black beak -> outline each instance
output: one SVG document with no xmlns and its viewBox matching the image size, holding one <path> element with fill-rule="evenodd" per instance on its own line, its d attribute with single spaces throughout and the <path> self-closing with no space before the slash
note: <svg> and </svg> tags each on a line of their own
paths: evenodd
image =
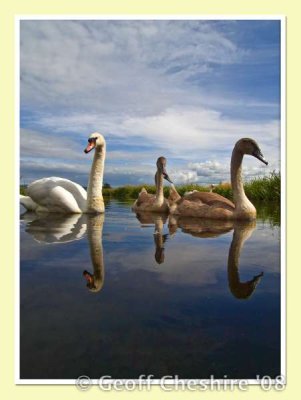
<svg viewBox="0 0 301 400">
<path fill-rule="evenodd" d="M 163 175 L 164 179 L 165 179 L 171 183 L 173 183 L 169 176 L 168 175 L 165 169 L 163 171 Z"/>
<path fill-rule="evenodd" d="M 263 155 L 260 150 L 257 150 L 253 152 L 252 155 L 258 159 L 266 165 L 268 165 L 268 163 L 265 159 Z"/>
</svg>

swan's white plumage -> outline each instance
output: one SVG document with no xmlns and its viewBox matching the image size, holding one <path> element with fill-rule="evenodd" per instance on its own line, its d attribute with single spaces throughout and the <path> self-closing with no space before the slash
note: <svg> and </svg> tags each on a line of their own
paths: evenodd
<svg viewBox="0 0 301 400">
<path fill-rule="evenodd" d="M 104 203 L 102 193 L 102 187 L 106 146 L 104 136 L 97 132 L 93 132 L 89 137 L 87 146 L 84 151 L 86 154 L 94 149 L 94 155 L 90 173 L 87 193 L 83 187 L 70 180 L 58 177 L 52 177 L 40 179 L 35 181 L 28 186 L 27 191 L 28 196 L 20 196 L 20 203 L 29 211 L 34 211 L 38 213 L 43 212 L 51 212 L 68 214 L 69 213 L 104 213 Z"/>
<path fill-rule="evenodd" d="M 29 196 L 20 195 L 20 202 L 27 210 L 28 211 L 36 211 L 36 210 L 38 206 Z"/>
<path fill-rule="evenodd" d="M 86 211 L 87 193 L 84 188 L 79 185 L 78 184 L 67 179 L 56 177 L 50 177 L 37 180 L 30 184 L 27 189 L 28 196 L 38 205 L 36 211 L 60 212 L 69 213 L 81 213 Z M 26 204 L 23 204 L 27 209 Z"/>
</svg>

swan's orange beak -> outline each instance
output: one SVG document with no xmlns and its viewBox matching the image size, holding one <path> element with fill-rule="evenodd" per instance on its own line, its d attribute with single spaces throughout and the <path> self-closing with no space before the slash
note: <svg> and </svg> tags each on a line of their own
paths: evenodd
<svg viewBox="0 0 301 400">
<path fill-rule="evenodd" d="M 94 145 L 89 143 L 85 149 L 84 151 L 85 153 L 89 153 L 94 147 Z"/>
<path fill-rule="evenodd" d="M 89 153 L 93 148 L 94 150 L 95 145 L 95 141 L 91 140 L 88 140 L 89 143 L 88 144 L 84 151 L 86 154 Z"/>
</svg>

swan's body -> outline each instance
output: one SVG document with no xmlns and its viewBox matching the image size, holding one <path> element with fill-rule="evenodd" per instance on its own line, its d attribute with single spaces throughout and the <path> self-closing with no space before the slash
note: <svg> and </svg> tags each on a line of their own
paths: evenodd
<svg viewBox="0 0 301 400">
<path fill-rule="evenodd" d="M 234 204 L 229 200 L 218 194 L 209 192 L 194 192 L 183 197 L 174 204 L 170 208 L 171 213 L 177 215 L 202 218 L 217 219 L 232 219 L 235 208 Z"/>
<path fill-rule="evenodd" d="M 28 196 L 20 196 L 20 202 L 28 211 L 41 212 L 76 213 L 100 213 L 104 212 L 104 205 L 102 193 L 103 172 L 105 156 L 105 141 L 102 135 L 98 133 L 93 133 L 89 139 L 89 143 L 85 151 L 87 153 L 93 149 L 95 149 L 89 180 L 87 193 L 84 188 L 78 184 L 67 179 L 56 177 L 43 178 L 35 181 L 28 186 L 27 191 Z"/>
<path fill-rule="evenodd" d="M 234 219 L 251 220 L 256 218 L 256 209 L 245 194 L 242 181 L 241 170 L 242 162 L 244 154 L 250 154 L 267 164 L 257 144 L 254 140 L 246 138 L 238 141 L 233 149 L 231 161 L 231 182 L 233 193 L 234 203 L 226 198 L 216 193 L 210 192 L 195 192 L 180 198 L 173 203 L 172 198 L 177 198 L 176 188 L 172 187 L 169 201 L 171 214 L 213 219 L 223 219 L 230 220 Z"/>
<path fill-rule="evenodd" d="M 171 181 L 165 169 L 166 161 L 165 157 L 159 157 L 157 161 L 157 171 L 155 177 L 156 189 L 156 193 L 155 195 L 147 193 L 145 188 L 142 189 L 138 196 L 138 198 L 133 205 L 132 210 L 136 212 L 140 211 L 145 212 L 169 212 L 169 205 L 168 201 L 164 198 L 163 187 L 163 179 L 167 179 L 170 183 Z"/>
<path fill-rule="evenodd" d="M 87 192 L 78 184 L 69 180 L 57 177 L 51 177 L 47 178 L 43 178 L 35 181 L 28 186 L 27 190 L 28 196 L 22 196 L 20 202 L 28 211 L 43 212 L 77 213 L 85 212 L 87 200 Z"/>
</svg>

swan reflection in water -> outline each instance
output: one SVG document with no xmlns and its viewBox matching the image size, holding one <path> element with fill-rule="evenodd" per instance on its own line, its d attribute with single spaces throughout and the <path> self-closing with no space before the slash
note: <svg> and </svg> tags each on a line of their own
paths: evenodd
<svg viewBox="0 0 301 400">
<path fill-rule="evenodd" d="M 205 238 L 216 237 L 229 232 L 233 229 L 234 221 L 218 220 L 214 220 L 204 219 L 192 217 L 183 217 L 171 215 L 170 214 L 168 224 L 169 232 L 174 235 L 179 227 L 183 233 L 189 234 L 195 237 Z"/>
<path fill-rule="evenodd" d="M 154 235 L 153 233 L 155 248 L 155 259 L 158 265 L 164 263 L 165 257 L 165 252 L 164 254 L 165 249 L 164 245 L 168 237 L 168 234 L 163 234 L 164 223 L 165 224 L 167 220 L 167 214 L 161 214 L 149 212 L 137 212 L 136 215 L 137 218 L 141 224 L 142 228 L 150 225 L 154 225 Z"/>
<path fill-rule="evenodd" d="M 251 236 L 256 227 L 256 222 L 254 221 L 245 222 L 239 221 L 234 222 L 234 229 L 233 236 L 229 251 L 228 260 L 228 277 L 229 287 L 231 292 L 236 298 L 241 299 L 248 299 L 252 295 L 261 279 L 263 272 L 255 276 L 250 280 L 246 282 L 240 282 L 239 271 L 239 264 L 240 254 L 246 240 L 248 240 Z"/>
<path fill-rule="evenodd" d="M 38 214 L 30 212 L 26 212 L 20 216 L 21 221 L 26 223 L 25 231 L 33 236 L 34 240 L 40 243 L 49 244 L 62 243 L 66 243 L 81 239 L 85 235 L 87 228 L 87 220 L 83 214 L 70 214 L 66 215 L 60 214 Z"/>
<path fill-rule="evenodd" d="M 104 214 L 93 215 L 83 214 L 56 214 L 52 213 L 46 214 L 39 214 L 26 212 L 19 218 L 26 223 L 25 231 L 31 235 L 38 243 L 51 244 L 66 243 L 82 239 L 87 233 L 90 251 L 90 256 L 93 267 L 93 274 L 84 269 L 83 275 L 87 282 L 87 288 L 92 292 L 97 292 L 102 289 L 104 282 L 104 266 L 102 240 L 102 234 L 104 219 Z"/>
<path fill-rule="evenodd" d="M 250 280 L 246 282 L 241 282 L 239 274 L 239 263 L 241 251 L 244 245 L 245 241 L 249 239 L 256 227 L 256 221 L 225 221 L 198 219 L 198 218 L 183 217 L 169 216 L 169 230 L 174 235 L 179 227 L 183 233 L 189 234 L 195 237 L 204 238 L 217 237 L 229 232 L 233 229 L 233 236 L 228 255 L 228 262 L 227 267 L 229 288 L 234 297 L 238 299 L 248 299 L 252 295 L 261 279 L 263 272 L 255 276 Z"/>
<path fill-rule="evenodd" d="M 102 235 L 104 219 L 104 214 L 99 214 L 97 215 L 88 215 L 87 218 L 88 227 L 87 232 L 90 250 L 90 255 L 93 266 L 93 275 L 87 271 L 83 271 L 83 275 L 87 281 L 87 285 L 88 289 L 92 292 L 97 292 L 101 290 L 103 286 L 104 282 L 104 262 L 103 258 Z"/>
<path fill-rule="evenodd" d="M 93 274 L 86 270 L 83 271 L 83 275 L 87 282 L 87 288 L 92 292 L 97 292 L 102 289 L 104 282 L 104 266 L 102 240 L 102 235 L 104 219 L 104 214 L 93 215 L 79 214 L 66 215 L 58 214 L 39 214 L 27 212 L 21 216 L 21 220 L 26 222 L 26 226 L 25 231 L 31 235 L 37 242 L 50 244 L 61 243 L 66 243 L 81 239 L 87 234 L 90 250 L 90 256 L 93 267 Z M 248 299 L 253 293 L 263 274 L 262 272 L 246 282 L 241 282 L 239 274 L 239 262 L 241 251 L 246 240 L 250 238 L 256 226 L 256 221 L 247 222 L 231 221 L 216 221 L 185 217 L 169 216 L 168 225 L 170 237 L 174 235 L 179 227 L 183 233 L 200 238 L 214 238 L 229 232 L 233 229 L 233 236 L 228 255 L 228 267 L 227 265 L 229 289 L 235 298 L 242 299 Z M 156 213 L 137 213 L 136 216 L 142 226 L 146 226 L 150 224 L 154 224 L 154 229 L 155 259 L 158 264 L 164 263 L 165 257 L 165 243 L 169 234 L 163 234 L 164 225 L 167 220 L 167 216 Z"/>
</svg>

